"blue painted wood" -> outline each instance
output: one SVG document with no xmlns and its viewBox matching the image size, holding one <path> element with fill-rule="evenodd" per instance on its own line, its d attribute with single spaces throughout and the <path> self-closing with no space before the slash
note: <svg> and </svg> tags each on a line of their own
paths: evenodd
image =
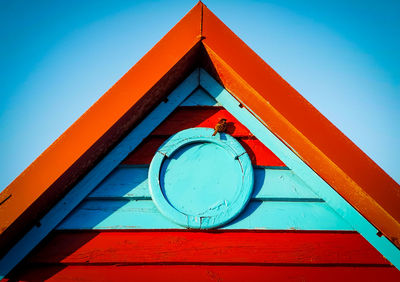
<svg viewBox="0 0 400 282">
<path fill-rule="evenodd" d="M 200 229 L 209 229 L 222 225 L 236 217 L 244 208 L 251 196 L 254 182 L 253 171 L 251 161 L 246 151 L 237 140 L 228 134 L 222 133 L 212 136 L 215 129 L 207 128 L 192 128 L 179 132 L 168 139 L 165 143 L 161 145 L 151 162 L 148 175 L 150 192 L 152 198 L 160 212 L 174 222 L 184 227 Z"/>
<path fill-rule="evenodd" d="M 160 104 L 119 144 L 97 165 L 59 202 L 40 220 L 41 226 L 35 225 L 0 261 L 0 280 L 13 268 L 51 231 L 96 187 L 127 155 L 141 143 L 144 138 L 148 136 L 153 129 L 157 126 L 191 93 L 198 87 L 198 70 L 196 70 L 177 87 L 168 97 L 168 101 Z"/>
<path fill-rule="evenodd" d="M 339 216 L 324 202 L 274 202 L 250 201 L 245 210 L 233 221 L 222 227 L 222 229 L 241 229 L 306 230 L 353 230 L 351 226 Z M 78 208 L 57 227 L 58 230 L 85 229 L 183 229 L 185 228 L 169 220 L 160 213 L 152 201 L 148 200 L 130 200 L 132 201 L 116 200 L 101 201 L 95 200 L 86 200 Z"/>
<path fill-rule="evenodd" d="M 200 82 L 201 86 L 237 119 L 243 124 L 264 144 L 313 190 L 313 192 L 326 201 L 326 203 L 348 222 L 383 255 L 395 266 L 400 270 L 400 250 L 387 239 L 383 236 L 377 236 L 378 230 L 372 225 L 357 211 L 332 188 L 309 167 L 286 145 L 282 142 L 265 126 L 259 120 L 254 113 L 250 113 L 245 107 L 239 107 L 244 101 L 238 101 L 209 75 L 204 70 L 200 70 Z"/>
<path fill-rule="evenodd" d="M 278 169 L 272 168 L 256 167 L 254 170 L 254 185 L 252 198 L 267 201 L 321 201 L 321 199 L 312 192 L 301 179 L 296 176 L 292 171 L 280 168 Z M 125 198 L 126 200 L 133 199 L 151 199 L 147 180 L 148 170 L 148 166 L 136 166 L 122 165 L 116 169 L 103 181 L 102 181 L 94 191 L 88 195 L 88 199 L 114 199 Z"/>
<path fill-rule="evenodd" d="M 184 100 L 180 106 L 221 106 L 218 102 L 202 89 L 198 88 L 187 98 Z"/>
</svg>

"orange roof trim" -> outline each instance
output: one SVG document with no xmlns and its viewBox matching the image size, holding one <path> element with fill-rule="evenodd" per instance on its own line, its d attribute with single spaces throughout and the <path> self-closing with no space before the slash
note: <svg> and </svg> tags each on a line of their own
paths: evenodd
<svg viewBox="0 0 400 282">
<path fill-rule="evenodd" d="M 400 244 L 400 186 L 308 102 L 215 16 L 206 6 L 200 2 L 134 66 L 0 194 L 0 248 L 3 254 L 25 233 L 59 200 L 116 144 L 173 89 L 190 73 L 199 66 L 204 68 L 275 134 L 288 145 L 321 177 L 399 248 Z"/>
</svg>

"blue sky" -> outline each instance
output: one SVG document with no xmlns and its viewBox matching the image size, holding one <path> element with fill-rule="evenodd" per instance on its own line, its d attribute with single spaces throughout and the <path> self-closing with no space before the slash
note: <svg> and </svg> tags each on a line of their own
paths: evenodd
<svg viewBox="0 0 400 282">
<path fill-rule="evenodd" d="M 0 5 L 0 191 L 17 176 L 132 66 L 195 5 L 197 1 L 74 1 L 43 1 L 3 0 Z M 302 1 L 298 0 L 248 1 L 209 1 L 203 2 L 259 55 L 390 175 L 399 183 L 400 179 L 399 159 L 400 129 L 400 1 Z"/>
</svg>

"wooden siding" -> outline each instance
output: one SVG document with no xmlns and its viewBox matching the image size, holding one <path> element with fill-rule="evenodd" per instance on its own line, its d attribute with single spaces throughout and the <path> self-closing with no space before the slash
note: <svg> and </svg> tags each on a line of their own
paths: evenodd
<svg viewBox="0 0 400 282">
<path fill-rule="evenodd" d="M 321 202 L 322 200 L 311 191 L 291 170 L 284 168 L 273 168 L 255 167 L 254 171 L 255 177 L 255 181 L 253 191 L 253 199 L 266 200 L 268 199 L 277 201 L 278 200 L 292 199 L 294 201 L 310 201 Z M 93 192 L 88 195 L 87 199 L 109 199 L 122 200 L 123 198 L 135 200 L 147 199 L 150 200 L 151 198 L 149 191 L 147 179 L 148 173 L 148 166 L 141 166 L 121 165 L 110 174 Z"/>
<path fill-rule="evenodd" d="M 95 232 L 56 232 L 29 257 L 24 262 L 9 278 L 14 279 L 28 280 L 32 279 L 43 280 L 50 278 L 55 281 L 68 280 L 92 281 L 96 276 L 96 281 L 116 281 L 120 280 L 153 281 L 162 278 L 163 281 L 187 281 L 189 276 L 191 281 L 247 281 L 251 280 L 262 281 L 270 280 L 279 281 L 321 281 L 321 276 L 326 281 L 373 281 L 377 278 L 381 281 L 398 281 L 400 273 L 356 232 L 248 232 L 244 231 L 224 232 L 163 231 L 107 232 Z"/>
<path fill-rule="evenodd" d="M 41 265 L 24 269 L 23 273 L 14 276 L 12 281 L 18 280 L 29 281 L 102 281 L 108 282 L 113 281 L 143 281 L 184 282 L 225 281 L 229 282 L 236 281 L 240 282 L 247 281 L 304 281 L 311 282 L 364 281 L 398 282 L 400 280 L 398 270 L 393 267 L 383 267 L 371 266 L 367 267 L 351 266 L 336 266 L 332 267 L 320 266 L 283 266 L 237 265 L 98 265 L 94 265 L 89 267 L 85 265 Z"/>
<path fill-rule="evenodd" d="M 236 219 L 220 228 L 225 229 L 250 229 L 283 230 L 353 230 L 351 226 L 344 221 L 323 202 L 275 201 L 254 201 L 252 199 L 243 212 Z M 183 228 L 168 219 L 161 214 L 151 200 L 86 200 L 68 217 L 56 228 L 60 230 L 75 229 L 179 229 Z"/>
</svg>

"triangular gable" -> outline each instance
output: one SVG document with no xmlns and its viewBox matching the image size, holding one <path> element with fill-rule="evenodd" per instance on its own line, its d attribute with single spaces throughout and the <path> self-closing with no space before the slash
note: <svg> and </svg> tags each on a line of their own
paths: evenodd
<svg viewBox="0 0 400 282">
<path fill-rule="evenodd" d="M 241 102 L 240 107 L 246 107 L 259 120 L 290 147 L 289 151 L 296 154 L 371 222 L 382 233 L 396 244 L 399 237 L 398 185 L 268 66 L 209 11 L 203 4 L 199 3 L 147 54 L 112 88 L 53 144 L 2 193 L 0 210 L 2 229 L 0 237 L 2 244 L 1 249 L 5 251 L 35 224 L 32 230 L 40 228 L 41 217 L 96 163 L 132 128 L 188 74 L 197 66 L 201 65 L 218 81 Z M 372 241 L 383 241 L 387 239 L 377 236 L 377 230 L 370 225 L 369 229 L 361 232 Z M 159 67 L 155 69 L 146 67 L 155 64 Z M 43 170 L 49 173 L 43 176 Z"/>
</svg>

